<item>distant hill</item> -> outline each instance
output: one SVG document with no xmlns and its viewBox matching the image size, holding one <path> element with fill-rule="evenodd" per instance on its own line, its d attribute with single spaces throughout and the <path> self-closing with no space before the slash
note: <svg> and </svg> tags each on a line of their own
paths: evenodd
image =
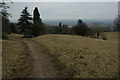
<svg viewBox="0 0 120 80">
<path fill-rule="evenodd" d="M 51 25 L 58 25 L 60 21 L 61 22 L 64 24 L 68 24 L 66 25 L 72 26 L 77 24 L 77 20 L 43 20 L 44 23 Z M 82 20 L 89 25 L 91 25 L 96 22 L 103 24 L 104 25 L 111 26 L 115 25 L 113 24 L 113 20 Z"/>
<path fill-rule="evenodd" d="M 52 25 L 56 26 L 60 23 L 58 22 L 62 22 L 62 24 L 67 24 L 68 26 L 72 26 L 77 24 L 77 20 L 76 19 L 70 20 L 66 20 L 68 19 L 64 20 L 43 20 L 43 23 L 50 25 Z M 114 20 L 83 20 L 83 22 L 87 23 L 89 26 L 96 22 L 99 23 L 103 24 L 104 25 L 110 26 L 110 27 L 114 26 L 113 21 Z M 16 21 L 10 21 L 16 23 L 18 22 Z"/>
</svg>

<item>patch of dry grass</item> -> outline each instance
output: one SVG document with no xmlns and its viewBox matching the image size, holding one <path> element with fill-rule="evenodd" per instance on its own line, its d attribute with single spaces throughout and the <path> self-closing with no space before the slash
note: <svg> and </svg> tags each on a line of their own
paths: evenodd
<svg viewBox="0 0 120 80">
<path fill-rule="evenodd" d="M 2 55 L 3 55 L 2 59 L 3 59 L 2 66 L 3 70 L 2 68 L 2 78 L 25 78 L 30 77 L 31 69 L 31 58 L 28 53 L 27 48 L 23 43 L 17 41 L 3 40 L 2 43 L 3 43 L 2 50 Z"/>
<path fill-rule="evenodd" d="M 116 40 L 118 39 L 111 39 L 115 37 L 108 34 L 108 40 L 93 39 L 91 38 L 83 37 L 79 36 L 65 35 L 46 35 L 35 38 L 32 39 L 37 42 L 41 45 L 43 45 L 45 49 L 47 49 L 49 54 L 55 57 L 63 68 L 62 68 L 63 70 L 61 72 L 65 73 L 63 74 L 69 77 L 80 78 L 112 78 L 117 77 L 118 73 L 118 45 L 117 47 L 118 42 Z M 110 36 L 112 37 L 109 37 Z"/>
<path fill-rule="evenodd" d="M 18 40 L 22 39 L 23 35 L 17 34 L 10 34 L 9 36 L 8 34 L 8 39 L 11 40 Z"/>
<path fill-rule="evenodd" d="M 118 42 L 118 32 L 105 32 L 101 33 L 101 36 L 99 37 L 105 36 L 106 37 L 108 41 L 117 42 Z"/>
</svg>

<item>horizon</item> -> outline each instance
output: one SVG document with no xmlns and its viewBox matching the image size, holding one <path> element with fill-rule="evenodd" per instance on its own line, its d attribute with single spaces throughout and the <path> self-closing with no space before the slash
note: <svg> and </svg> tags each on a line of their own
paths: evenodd
<svg viewBox="0 0 120 80">
<path fill-rule="evenodd" d="M 62 22 L 62 24 L 65 24 L 69 26 L 73 26 L 77 24 L 78 19 L 50 19 L 46 20 L 42 20 L 42 22 L 49 25 L 56 26 L 60 23 L 58 22 Z M 82 20 L 84 19 L 80 19 L 88 25 L 91 25 L 95 23 L 99 23 L 103 25 L 110 26 L 110 27 L 113 26 L 113 21 L 115 21 L 111 19 L 107 20 L 109 19 L 104 20 L 106 19 L 95 19 L 97 20 L 93 19 L 86 19 Z M 11 21 L 12 23 L 16 23 L 19 21 L 16 20 L 15 21 Z M 31 20 L 31 22 L 32 22 L 32 21 Z"/>
</svg>

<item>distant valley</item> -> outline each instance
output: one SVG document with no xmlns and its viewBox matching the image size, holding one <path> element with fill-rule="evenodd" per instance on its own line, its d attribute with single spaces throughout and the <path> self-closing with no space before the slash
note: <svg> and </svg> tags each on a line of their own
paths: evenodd
<svg viewBox="0 0 120 80">
<path fill-rule="evenodd" d="M 42 20 L 43 22 L 44 23 L 49 25 L 58 26 L 59 22 L 62 22 L 60 23 L 65 24 L 69 26 L 73 26 L 77 24 L 77 19 L 72 19 L 74 20 L 67 19 L 69 20 L 65 19 L 67 20 Z M 84 22 L 89 26 L 90 26 L 94 23 L 99 23 L 107 26 L 112 27 L 114 26 L 113 21 L 115 20 L 110 19 L 112 20 L 92 20 L 88 19 L 90 20 L 83 20 L 83 22 Z M 14 20 L 10 22 L 17 23 L 17 20 Z"/>
</svg>

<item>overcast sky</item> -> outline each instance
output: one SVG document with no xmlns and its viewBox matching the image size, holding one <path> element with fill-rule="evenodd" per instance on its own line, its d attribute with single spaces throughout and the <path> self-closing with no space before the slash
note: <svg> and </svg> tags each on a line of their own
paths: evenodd
<svg viewBox="0 0 120 80">
<path fill-rule="evenodd" d="M 20 16 L 20 11 L 21 13 L 23 9 L 26 5 L 28 8 L 28 10 L 31 15 L 33 15 L 33 11 L 35 7 L 38 7 L 39 9 L 42 20 L 55 19 L 80 19 L 78 18 L 85 19 L 114 19 L 118 14 L 118 3 L 116 2 L 14 2 L 13 4 L 9 4 L 11 8 L 9 9 L 9 13 L 10 12 L 12 16 L 11 20 L 17 20 Z"/>
</svg>

